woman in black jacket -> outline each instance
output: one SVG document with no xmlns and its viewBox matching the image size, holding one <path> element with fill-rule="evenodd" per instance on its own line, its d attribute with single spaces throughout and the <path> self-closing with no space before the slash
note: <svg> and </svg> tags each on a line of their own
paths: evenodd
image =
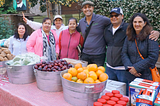
<svg viewBox="0 0 160 106">
<path fill-rule="evenodd" d="M 152 27 L 149 22 L 147 18 L 144 14 L 139 13 L 135 13 L 131 18 L 126 32 L 127 36 L 124 43 L 122 51 L 122 61 L 124 65 L 126 70 L 129 70 L 127 71 L 126 72 L 126 77 L 129 83 L 135 79 L 137 77 L 139 77 L 145 79 L 152 80 L 152 76 L 149 67 L 154 68 L 158 58 L 159 52 L 158 42 L 153 40 L 150 40 L 149 37 Z M 137 45 L 140 52 L 144 58 L 144 59 L 141 58 L 138 52 L 135 41 L 137 42 Z"/>
</svg>

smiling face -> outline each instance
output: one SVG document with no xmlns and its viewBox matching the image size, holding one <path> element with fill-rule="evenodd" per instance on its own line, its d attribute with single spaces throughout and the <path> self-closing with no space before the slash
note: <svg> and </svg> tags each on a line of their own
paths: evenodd
<svg viewBox="0 0 160 106">
<path fill-rule="evenodd" d="M 113 23 L 113 27 L 117 27 L 121 25 L 123 19 L 123 15 L 115 13 L 116 12 L 112 12 L 110 15 L 110 18 L 112 25 Z"/>
<path fill-rule="evenodd" d="M 94 8 L 93 6 L 87 4 L 83 6 L 82 10 L 86 17 L 88 17 L 92 16 Z"/>
<path fill-rule="evenodd" d="M 69 22 L 68 26 L 70 31 L 75 31 L 77 26 L 76 20 L 74 19 L 70 19 Z"/>
<path fill-rule="evenodd" d="M 19 25 L 18 30 L 19 38 L 23 38 L 24 35 L 26 30 L 25 31 L 25 26 L 23 25 Z"/>
<path fill-rule="evenodd" d="M 61 26 L 63 22 L 62 19 L 58 18 L 54 20 L 54 23 L 57 29 L 59 29 Z"/>
<path fill-rule="evenodd" d="M 48 33 L 50 31 L 51 27 L 51 21 L 52 20 L 48 19 L 46 21 L 42 23 L 42 27 L 43 31 Z"/>
<path fill-rule="evenodd" d="M 17 4 L 20 4 L 22 1 L 23 0 L 16 0 Z"/>
<path fill-rule="evenodd" d="M 139 16 L 138 16 L 134 18 L 133 22 L 133 26 L 136 32 L 136 34 L 139 34 L 140 32 L 146 24 L 146 22 L 144 22 L 144 20 Z"/>
</svg>

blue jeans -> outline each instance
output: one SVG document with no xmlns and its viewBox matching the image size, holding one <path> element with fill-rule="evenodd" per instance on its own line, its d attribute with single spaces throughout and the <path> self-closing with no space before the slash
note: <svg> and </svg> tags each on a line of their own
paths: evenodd
<svg viewBox="0 0 160 106">
<path fill-rule="evenodd" d="M 97 64 L 97 66 L 104 66 L 105 58 L 106 54 L 104 53 L 105 54 L 95 55 L 89 55 L 84 53 L 83 52 L 80 58 L 80 59 L 88 62 L 88 64 Z"/>
<path fill-rule="evenodd" d="M 110 80 L 113 80 L 122 82 L 126 83 L 126 94 L 128 97 L 129 85 L 129 84 L 127 80 L 125 75 L 126 71 L 127 70 L 119 70 L 113 69 L 107 66 L 106 67 L 106 72 L 108 75 Z"/>
</svg>

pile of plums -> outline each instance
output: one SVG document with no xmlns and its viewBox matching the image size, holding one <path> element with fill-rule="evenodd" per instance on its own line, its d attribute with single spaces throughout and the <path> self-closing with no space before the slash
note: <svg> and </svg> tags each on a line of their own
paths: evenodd
<svg viewBox="0 0 160 106">
<path fill-rule="evenodd" d="M 61 60 L 58 60 L 47 62 L 44 61 L 36 64 L 35 63 L 34 68 L 39 70 L 42 71 L 46 71 L 50 72 L 55 71 L 53 72 L 62 71 L 66 69 L 68 69 L 73 66 L 69 63 L 68 64 L 66 60 L 59 59 Z"/>
</svg>

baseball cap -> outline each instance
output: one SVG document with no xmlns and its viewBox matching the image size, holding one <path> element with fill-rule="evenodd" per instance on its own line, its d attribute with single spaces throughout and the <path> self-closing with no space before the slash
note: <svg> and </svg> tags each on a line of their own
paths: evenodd
<svg viewBox="0 0 160 106">
<path fill-rule="evenodd" d="M 90 6 L 94 6 L 94 3 L 91 1 L 86 0 L 86 1 L 82 3 L 82 7 L 87 4 L 92 5 Z"/>
<path fill-rule="evenodd" d="M 62 20 L 63 20 L 61 16 L 59 15 L 55 15 L 54 20 L 57 20 L 55 19 L 60 18 Z"/>
<path fill-rule="evenodd" d="M 113 11 L 114 12 L 118 14 L 122 14 L 123 16 L 123 12 L 121 8 L 119 7 L 115 7 L 117 8 L 113 8 L 110 13 L 110 15 Z"/>
</svg>

